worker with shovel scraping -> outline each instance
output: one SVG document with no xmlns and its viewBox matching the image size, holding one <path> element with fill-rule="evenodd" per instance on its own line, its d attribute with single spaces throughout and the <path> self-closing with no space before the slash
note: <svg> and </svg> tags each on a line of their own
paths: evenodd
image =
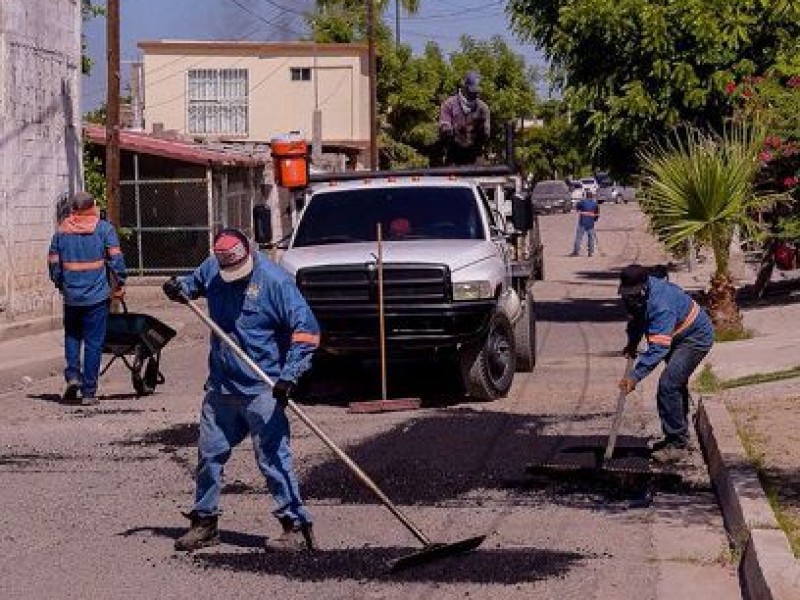
<svg viewBox="0 0 800 600">
<path fill-rule="evenodd" d="M 314 548 L 311 518 L 300 497 L 289 444 L 289 425 L 284 408 L 296 390 L 298 379 L 310 366 L 312 355 L 319 343 L 319 326 L 312 312 L 289 275 L 278 266 L 258 254 L 243 233 L 227 228 L 216 235 L 213 245 L 213 256 L 207 259 L 189 276 L 171 279 L 164 284 L 164 291 L 171 300 L 185 303 L 187 298 L 207 297 L 209 315 L 275 383 L 272 389 L 216 336 L 212 336 L 209 360 L 210 371 L 200 418 L 195 503 L 192 511 L 183 514 L 192 522 L 189 531 L 175 542 L 176 549 L 189 551 L 219 543 L 217 526 L 223 470 L 233 450 L 249 433 L 252 438 L 257 464 L 276 503 L 273 513 L 282 527 L 281 536 L 265 543 L 268 550 L 310 550 Z"/>
<path fill-rule="evenodd" d="M 619 383 L 619 388 L 627 394 L 663 360 L 666 364 L 658 382 L 657 403 L 664 438 L 652 445 L 653 457 L 660 462 L 674 462 L 685 458 L 689 449 L 689 430 L 688 423 L 689 401 L 688 383 L 692 374 L 711 349 L 714 332 L 710 318 L 685 291 L 665 279 L 666 271 L 655 276 L 652 269 L 633 263 L 623 269 L 620 275 L 619 292 L 630 318 L 627 330 L 628 342 L 623 352 L 625 356 L 636 359 L 632 370 Z M 644 335 L 647 341 L 647 350 L 638 353 L 638 345 Z"/>
</svg>

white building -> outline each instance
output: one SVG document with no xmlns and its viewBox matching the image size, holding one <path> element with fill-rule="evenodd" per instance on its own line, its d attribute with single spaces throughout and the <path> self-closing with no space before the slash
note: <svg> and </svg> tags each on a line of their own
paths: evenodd
<svg viewBox="0 0 800 600">
<path fill-rule="evenodd" d="M 13 322 L 54 315 L 61 302 L 47 276 L 47 249 L 56 224 L 56 208 L 59 200 L 80 188 L 80 116 L 79 99 L 81 43 L 80 0 L 0 0 L 0 328 Z"/>
</svg>

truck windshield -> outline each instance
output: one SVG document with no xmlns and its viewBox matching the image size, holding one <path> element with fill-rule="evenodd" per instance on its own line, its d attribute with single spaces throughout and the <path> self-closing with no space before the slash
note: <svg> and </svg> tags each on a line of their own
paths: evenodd
<svg viewBox="0 0 800 600">
<path fill-rule="evenodd" d="M 381 223 L 382 237 L 388 241 L 408 241 L 430 239 L 484 239 L 484 233 L 475 195 L 471 188 L 457 187 L 410 186 L 406 187 L 379 187 L 329 191 L 313 195 L 298 226 L 293 246 L 298 247 L 328 244 L 377 241 L 376 223 Z"/>
</svg>

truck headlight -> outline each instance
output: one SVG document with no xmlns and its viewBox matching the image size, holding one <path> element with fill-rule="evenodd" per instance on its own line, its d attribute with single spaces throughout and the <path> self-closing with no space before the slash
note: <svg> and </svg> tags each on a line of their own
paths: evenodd
<svg viewBox="0 0 800 600">
<path fill-rule="evenodd" d="M 454 301 L 463 301 L 485 299 L 491 298 L 493 295 L 492 284 L 488 281 L 469 281 L 465 282 L 453 283 L 453 297 Z"/>
</svg>

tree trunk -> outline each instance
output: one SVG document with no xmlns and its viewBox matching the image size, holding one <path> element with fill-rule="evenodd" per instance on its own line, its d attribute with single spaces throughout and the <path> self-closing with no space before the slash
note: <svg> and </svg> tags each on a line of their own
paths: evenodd
<svg viewBox="0 0 800 600">
<path fill-rule="evenodd" d="M 736 301 L 736 290 L 732 278 L 729 274 L 714 274 L 711 279 L 711 284 L 708 296 L 708 310 L 716 330 L 734 333 L 742 333 L 744 329 L 742 316 Z"/>
</svg>

